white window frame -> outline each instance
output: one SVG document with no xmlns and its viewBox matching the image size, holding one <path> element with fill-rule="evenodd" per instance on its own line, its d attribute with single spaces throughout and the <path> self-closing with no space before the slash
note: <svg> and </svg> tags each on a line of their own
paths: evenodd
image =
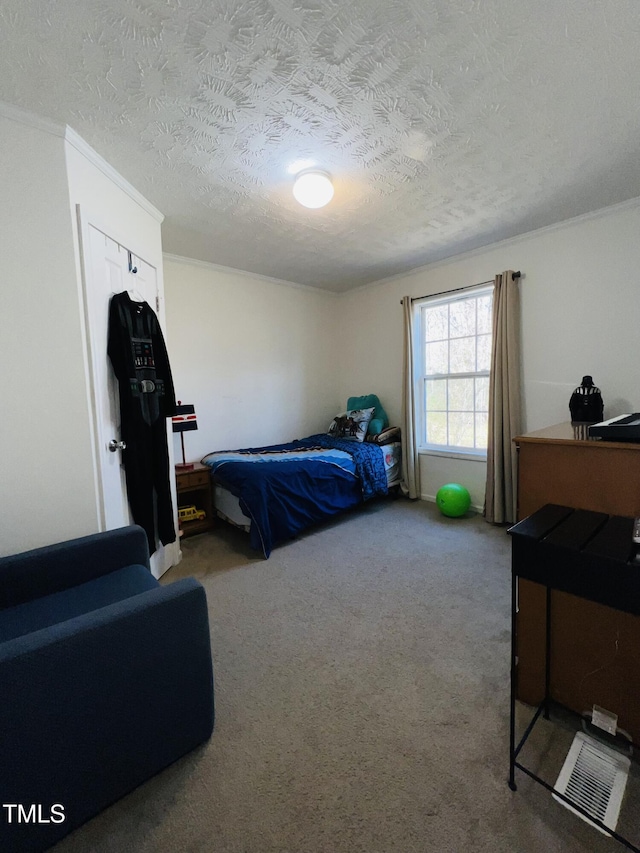
<svg viewBox="0 0 640 853">
<path fill-rule="evenodd" d="M 415 370 L 416 432 L 418 439 L 418 452 L 422 455 L 427 455 L 484 461 L 488 455 L 486 449 L 479 449 L 437 444 L 429 444 L 425 441 L 426 435 L 426 425 L 425 421 L 426 407 L 426 379 L 490 377 L 490 370 L 466 373 L 446 374 L 428 374 L 424 373 L 425 361 L 425 342 L 424 315 L 423 308 L 432 307 L 439 304 L 448 304 L 489 294 L 493 295 L 494 289 L 493 283 L 472 287 L 466 288 L 460 292 L 427 297 L 415 302 L 415 339 L 417 343 L 414 359 Z"/>
</svg>

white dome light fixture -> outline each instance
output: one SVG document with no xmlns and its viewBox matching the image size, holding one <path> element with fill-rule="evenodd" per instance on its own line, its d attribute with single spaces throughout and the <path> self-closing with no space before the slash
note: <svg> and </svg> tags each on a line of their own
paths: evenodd
<svg viewBox="0 0 640 853">
<path fill-rule="evenodd" d="M 314 209 L 323 207 L 330 202 L 334 194 L 334 189 L 330 177 L 326 172 L 314 169 L 301 171 L 296 177 L 293 187 L 293 194 L 296 200 L 305 207 Z"/>
</svg>

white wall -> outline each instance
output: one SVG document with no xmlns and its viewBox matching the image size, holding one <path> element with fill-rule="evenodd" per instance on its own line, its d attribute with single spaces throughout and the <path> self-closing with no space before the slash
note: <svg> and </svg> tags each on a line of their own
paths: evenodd
<svg viewBox="0 0 640 853">
<path fill-rule="evenodd" d="M 606 417 L 640 410 L 640 301 L 637 278 L 640 267 L 640 199 L 605 211 L 454 258 L 401 277 L 344 294 L 339 301 L 339 331 L 343 369 L 339 375 L 340 398 L 356 386 L 379 394 L 394 424 L 398 422 L 401 411 L 402 339 L 402 312 L 399 300 L 405 295 L 416 297 L 482 282 L 507 269 L 522 270 L 523 372 L 526 431 L 569 420 L 568 398 L 585 374 L 591 374 L 603 393 Z M 462 482 L 470 489 L 475 506 L 483 503 L 485 465 L 424 455 L 420 459 L 422 496 L 433 497 L 441 484 L 450 481 Z"/>
<path fill-rule="evenodd" d="M 100 159 L 73 132 L 15 108 L 0 104 L 0 162 L 3 203 L 0 209 L 0 279 L 2 286 L 0 353 L 3 364 L 0 392 L 5 403 L 0 429 L 0 556 L 97 531 L 100 525 L 96 495 L 97 484 L 88 373 L 86 335 L 78 245 L 76 203 L 96 214 L 115 236 L 126 235 L 139 254 L 162 270 L 160 214 L 150 215 L 148 203 L 122 182 L 108 164 L 97 165 Z"/>
<path fill-rule="evenodd" d="M 12 553 L 97 529 L 84 366 L 84 352 L 65 167 L 63 138 L 0 115 L 0 151 L 2 198 L 0 209 L 0 279 L 2 286 L 0 357 L 2 364 L 0 394 L 4 404 L 1 422 L 0 533 L 0 554 Z"/>
<path fill-rule="evenodd" d="M 186 461 L 193 461 L 214 450 L 281 443 L 325 430 L 334 414 L 341 408 L 341 398 L 338 391 L 335 325 L 337 296 L 317 289 L 297 287 L 196 262 L 187 262 L 166 256 L 164 268 L 168 343 L 177 398 L 196 405 L 199 430 L 184 434 Z M 181 459 L 179 436 L 175 436 L 176 459 Z"/>
</svg>

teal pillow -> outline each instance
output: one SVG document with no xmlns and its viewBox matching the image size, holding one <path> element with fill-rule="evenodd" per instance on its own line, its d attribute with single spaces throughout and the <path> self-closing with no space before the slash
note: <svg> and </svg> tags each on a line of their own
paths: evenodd
<svg viewBox="0 0 640 853">
<path fill-rule="evenodd" d="M 347 410 L 358 409 L 364 409 L 374 407 L 375 409 L 373 417 L 369 423 L 367 434 L 372 435 L 378 434 L 385 428 L 389 426 L 389 419 L 376 394 L 370 394 L 357 397 L 350 397 L 347 402 Z"/>
</svg>

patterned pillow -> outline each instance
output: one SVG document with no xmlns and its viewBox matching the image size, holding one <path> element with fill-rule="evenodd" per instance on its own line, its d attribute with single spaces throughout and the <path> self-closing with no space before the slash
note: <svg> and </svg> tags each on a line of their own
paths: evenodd
<svg viewBox="0 0 640 853">
<path fill-rule="evenodd" d="M 332 437 L 355 441 L 359 442 L 363 442 L 367 433 L 368 426 L 376 407 L 371 408 L 349 410 L 336 416 L 330 425 L 328 432 Z"/>
</svg>

